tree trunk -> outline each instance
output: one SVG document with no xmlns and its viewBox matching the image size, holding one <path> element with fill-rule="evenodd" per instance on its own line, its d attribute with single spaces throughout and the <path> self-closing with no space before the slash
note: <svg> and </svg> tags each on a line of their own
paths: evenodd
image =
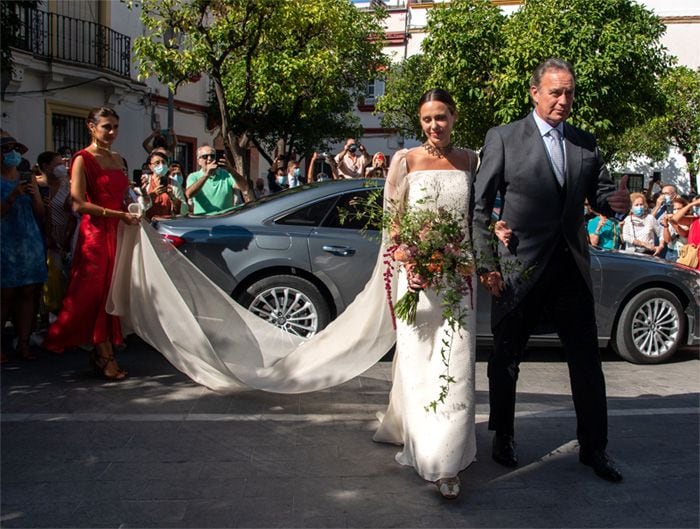
<svg viewBox="0 0 700 529">
<path fill-rule="evenodd" d="M 249 163 L 245 155 L 246 153 L 247 142 L 245 138 L 236 136 L 231 129 L 228 110 L 226 105 L 225 92 L 221 80 L 221 76 L 216 72 L 212 72 L 211 77 L 214 84 L 215 92 L 221 118 L 221 132 L 226 158 L 231 166 L 230 169 L 238 188 L 242 194 L 244 202 L 248 203 L 255 200 L 254 189 L 250 176 L 250 172 Z"/>
</svg>

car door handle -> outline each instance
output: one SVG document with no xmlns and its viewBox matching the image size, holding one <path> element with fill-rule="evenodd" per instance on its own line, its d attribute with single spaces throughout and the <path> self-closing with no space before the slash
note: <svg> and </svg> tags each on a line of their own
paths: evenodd
<svg viewBox="0 0 700 529">
<path fill-rule="evenodd" d="M 353 248 L 345 246 L 335 246 L 325 245 L 321 248 L 325 251 L 339 256 L 350 256 L 355 254 L 356 250 Z"/>
</svg>

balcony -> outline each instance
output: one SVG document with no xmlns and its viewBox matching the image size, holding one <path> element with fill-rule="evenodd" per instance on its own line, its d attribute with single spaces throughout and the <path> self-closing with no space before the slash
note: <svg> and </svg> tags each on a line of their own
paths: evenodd
<svg viewBox="0 0 700 529">
<path fill-rule="evenodd" d="M 18 6 L 18 14 L 21 24 L 15 47 L 30 53 L 36 57 L 93 67 L 125 77 L 130 77 L 131 69 L 130 61 L 131 43 L 130 37 L 119 33 L 106 26 L 92 22 L 73 18 L 31 8 Z"/>
</svg>

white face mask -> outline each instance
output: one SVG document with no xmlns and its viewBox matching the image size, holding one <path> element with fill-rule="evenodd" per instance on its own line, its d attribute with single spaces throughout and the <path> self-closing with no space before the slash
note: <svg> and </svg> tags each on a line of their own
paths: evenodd
<svg viewBox="0 0 700 529">
<path fill-rule="evenodd" d="M 57 165 L 53 170 L 53 174 L 58 178 L 62 178 L 61 179 L 66 177 L 68 173 L 67 167 L 65 165 L 61 164 Z"/>
</svg>

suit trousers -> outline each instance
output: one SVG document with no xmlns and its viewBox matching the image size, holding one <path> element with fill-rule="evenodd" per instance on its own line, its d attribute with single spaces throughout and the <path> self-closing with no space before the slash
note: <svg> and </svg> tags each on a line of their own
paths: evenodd
<svg viewBox="0 0 700 529">
<path fill-rule="evenodd" d="M 537 282 L 519 305 L 503 318 L 494 328 L 494 348 L 488 362 L 490 413 L 489 428 L 500 434 L 514 434 L 516 387 L 522 355 L 531 334 L 544 312 L 554 324 L 566 354 L 572 393 L 577 419 L 577 436 L 582 449 L 605 449 L 607 442 L 607 409 L 605 384 L 597 338 L 597 329 L 593 296 L 587 286 L 567 246 L 561 243 L 555 251 Z"/>
</svg>

